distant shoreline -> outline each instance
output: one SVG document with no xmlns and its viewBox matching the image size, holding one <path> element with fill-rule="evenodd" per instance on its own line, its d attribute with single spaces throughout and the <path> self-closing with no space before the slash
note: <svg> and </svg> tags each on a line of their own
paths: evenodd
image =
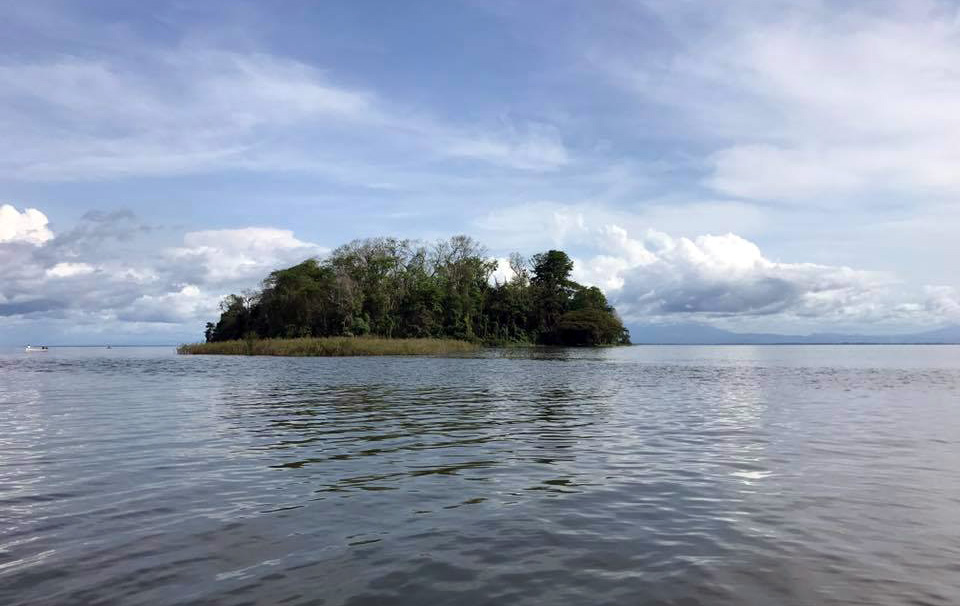
<svg viewBox="0 0 960 606">
<path fill-rule="evenodd" d="M 629 345 L 620 345 L 616 347 L 763 347 L 802 346 L 806 347 L 827 345 L 831 346 L 846 345 L 854 346 L 879 345 L 887 346 L 920 345 L 934 345 L 959 346 L 960 342 L 941 342 L 935 343 L 920 341 L 912 341 L 877 343 L 872 343 L 868 341 L 840 341 L 816 343 L 793 342 L 775 343 L 752 343 L 748 342 L 732 343 L 672 343 L 668 341 L 654 343 L 633 343 Z M 131 349 L 147 347 L 154 348 L 168 348 L 179 349 L 185 347 L 204 346 L 208 343 L 190 343 L 186 344 L 168 343 L 146 343 L 130 345 L 111 345 L 111 349 Z M 50 349 L 107 349 L 106 345 L 55 345 L 47 345 Z M 517 345 L 476 345 L 476 349 L 508 347 L 564 347 L 529 344 Z M 23 350 L 23 345 L 0 345 L 0 348 Z M 398 341 L 402 339 L 383 339 L 387 341 Z M 179 352 L 182 353 L 208 353 L 207 352 Z M 247 355 L 238 353 L 233 355 Z"/>
<path fill-rule="evenodd" d="M 765 347 L 794 346 L 908 346 L 953 346 L 960 345 L 960 342 L 871 342 L 867 341 L 859 342 L 838 342 L 782 342 L 770 343 L 736 342 L 721 343 L 713 342 L 670 342 L 632 343 L 631 346 L 709 346 L 713 347 L 722 346 L 760 346 Z"/>
</svg>

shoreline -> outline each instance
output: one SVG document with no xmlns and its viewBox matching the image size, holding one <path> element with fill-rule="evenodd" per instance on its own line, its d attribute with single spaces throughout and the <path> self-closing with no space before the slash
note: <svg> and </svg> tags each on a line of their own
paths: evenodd
<svg viewBox="0 0 960 606">
<path fill-rule="evenodd" d="M 376 356 L 393 355 L 438 355 L 475 352 L 483 347 L 479 344 L 455 339 L 411 338 L 396 339 L 373 337 L 303 337 L 305 338 L 233 340 L 203 343 L 182 344 L 177 347 L 177 353 L 181 355 L 250 355 L 296 357 Z"/>
</svg>

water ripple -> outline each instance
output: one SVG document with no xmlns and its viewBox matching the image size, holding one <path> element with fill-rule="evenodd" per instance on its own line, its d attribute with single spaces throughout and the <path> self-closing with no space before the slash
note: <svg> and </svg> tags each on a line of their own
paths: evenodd
<svg viewBox="0 0 960 606">
<path fill-rule="evenodd" d="M 960 593 L 960 469 L 954 464 L 960 439 L 960 347 L 644 348 L 610 350 L 504 350 L 453 358 L 308 359 L 178 357 L 163 349 L 54 350 L 43 356 L 0 354 L 0 598 L 2 604 L 96 603 L 479 604 L 953 604 Z"/>
</svg>

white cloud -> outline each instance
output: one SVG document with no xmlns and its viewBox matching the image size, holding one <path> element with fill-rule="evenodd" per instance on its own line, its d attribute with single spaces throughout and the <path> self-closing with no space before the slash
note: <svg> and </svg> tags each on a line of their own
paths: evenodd
<svg viewBox="0 0 960 606">
<path fill-rule="evenodd" d="M 956 319 L 960 319 L 960 291 L 956 288 L 948 286 L 928 286 L 925 288 L 926 298 L 924 305 L 925 311 L 937 316 Z"/>
<path fill-rule="evenodd" d="M 39 246 L 53 238 L 53 234 L 47 226 L 48 220 L 45 214 L 33 208 L 27 208 L 22 212 L 17 210 L 13 205 L 3 204 L 0 208 L 0 243 L 24 242 L 30 244 Z"/>
<path fill-rule="evenodd" d="M 300 170 L 368 182 L 372 166 L 394 167 L 397 155 L 423 164 L 463 158 L 518 170 L 548 171 L 571 161 L 556 129 L 547 125 L 495 126 L 448 124 L 387 101 L 372 92 L 335 84 L 327 72 L 294 60 L 263 53 L 242 53 L 201 46 L 139 52 L 137 63 L 126 63 L 121 54 L 90 58 L 67 56 L 0 63 L 0 134 L 8 144 L 0 153 L 0 177 L 24 180 L 76 180 L 110 178 L 121 176 L 186 174 L 225 170 Z"/>
<path fill-rule="evenodd" d="M 166 256 L 176 267 L 206 283 L 219 283 L 258 280 L 274 269 L 302 261 L 307 258 L 325 254 L 329 249 L 297 239 L 291 230 L 253 227 L 249 228 L 189 232 L 184 237 L 184 245 L 167 251 Z"/>
<path fill-rule="evenodd" d="M 955 67 L 960 63 L 960 19 L 942 3 L 919 0 L 894 0 L 871 3 L 827 3 L 812 1 L 766 3 L 737 1 L 704 7 L 707 17 L 686 3 L 646 3 L 678 37 L 680 44 L 668 59 L 610 60 L 606 66 L 618 80 L 648 100 L 662 105 L 667 115 L 683 124 L 675 129 L 690 130 L 716 147 L 706 161 L 706 184 L 725 194 L 760 200 L 779 200 L 827 205 L 855 199 L 869 205 L 883 196 L 909 196 L 913 202 L 960 195 L 960 174 L 955 169 L 960 128 L 960 74 Z"/>
<path fill-rule="evenodd" d="M 523 245 L 525 249 L 534 246 L 561 246 L 570 235 L 580 235 L 584 229 L 584 216 L 589 210 L 584 207 L 558 204 L 546 201 L 516 205 L 491 211 L 476 221 L 475 226 L 491 238 L 497 247 L 507 247 Z"/>
<path fill-rule="evenodd" d="M 264 127 L 313 124 L 322 120 L 371 119 L 370 95 L 330 85 L 319 72 L 299 63 L 258 54 L 241 54 L 194 48 L 145 55 L 137 65 L 124 65 L 118 58 L 86 59 L 67 57 L 35 62 L 0 63 L 0 129 L 9 145 L 0 158 L 0 172 L 12 178 L 68 180 L 132 174 L 189 173 L 251 162 Z"/>
<path fill-rule="evenodd" d="M 627 320 L 679 319 L 712 322 L 741 321 L 740 329 L 775 318 L 783 331 L 802 325 L 821 330 L 834 326 L 921 326 L 960 321 L 960 294 L 951 286 L 931 286 L 921 291 L 910 289 L 886 274 L 832 265 L 774 260 L 748 239 L 735 234 L 676 236 L 651 229 L 625 228 L 609 220 L 622 213 L 589 212 L 590 207 L 569 207 L 544 203 L 486 217 L 491 227 L 511 218 L 531 219 L 524 228 L 517 228 L 518 237 L 526 229 L 528 245 L 519 249 L 526 255 L 543 249 L 532 242 L 539 238 L 570 252 L 575 259 L 574 280 L 602 287 Z M 113 325 L 141 331 L 150 324 L 200 328 L 205 321 L 217 318 L 217 303 L 223 295 L 253 287 L 271 271 L 328 252 L 325 248 L 297 238 L 292 231 L 262 227 L 187 232 L 180 246 L 152 248 L 130 239 L 150 233 L 128 213 L 89 213 L 79 226 L 37 245 L 22 241 L 0 242 L 0 263 L 6 271 L 0 277 L 0 316 L 94 326 Z M 502 281 L 512 277 L 507 259 L 499 258 L 495 276 Z"/>
<path fill-rule="evenodd" d="M 53 278 L 67 278 L 86 275 L 94 272 L 95 268 L 89 264 L 85 263 L 61 262 L 56 264 L 52 267 L 46 270 L 46 276 Z"/>
<path fill-rule="evenodd" d="M 581 275 L 585 281 L 598 282 L 613 289 L 612 297 L 623 306 L 623 312 L 635 318 L 642 316 L 682 315 L 703 317 L 732 315 L 755 316 L 778 314 L 797 316 L 816 316 L 824 322 L 861 315 L 864 321 L 878 319 L 867 316 L 867 303 L 885 304 L 885 288 L 891 283 L 889 278 L 878 273 L 807 263 L 782 263 L 768 260 L 754 243 L 733 234 L 674 238 L 664 233 L 650 230 L 640 239 L 631 238 L 623 229 L 608 225 L 599 232 L 608 253 L 584 261 Z"/>
<path fill-rule="evenodd" d="M 203 322 L 216 318 L 218 302 L 225 294 L 255 287 L 270 271 L 325 253 L 327 249 L 294 237 L 293 231 L 263 227 L 187 232 L 181 246 L 155 248 L 135 239 L 152 232 L 127 211 L 108 213 L 87 213 L 76 227 L 35 245 L 29 238 L 0 243 L 0 265 L 6 270 L 0 274 L 0 317 L 8 320 L 18 318 L 80 326 L 111 325 L 141 332 L 144 326 L 174 324 L 202 327 Z M 42 219 L 27 223 L 32 226 L 46 226 L 46 217 L 35 211 Z M 18 234 L 31 233 L 21 229 Z"/>
<path fill-rule="evenodd" d="M 949 288 L 912 289 L 885 273 L 819 263 L 778 261 L 770 258 L 751 240 L 735 234 L 676 236 L 638 225 L 638 216 L 588 205 L 561 205 L 545 202 L 506 209 L 488 214 L 480 224 L 487 229 L 511 229 L 517 233 L 513 243 L 527 241 L 521 250 L 527 254 L 545 246 L 561 247 L 573 253 L 575 262 L 573 278 L 579 282 L 602 287 L 628 321 L 666 319 L 714 322 L 740 318 L 748 329 L 750 321 L 769 323 L 769 318 L 777 318 L 782 331 L 800 325 L 817 329 L 838 325 L 860 327 L 875 325 L 929 325 L 960 320 L 956 292 Z M 617 225 L 624 218 L 632 227 Z"/>
<path fill-rule="evenodd" d="M 567 150 L 563 144 L 557 129 L 543 125 L 531 125 L 527 134 L 520 134 L 514 128 L 505 133 L 478 133 L 476 138 L 459 134 L 455 134 L 446 145 L 446 153 L 455 157 L 472 158 L 523 170 L 551 170 L 567 165 L 570 161 Z"/>
<path fill-rule="evenodd" d="M 495 270 L 491 275 L 489 280 L 491 284 L 503 284 L 509 282 L 516 275 L 511 268 L 509 259 L 505 258 L 496 258 L 492 260 L 497 261 L 497 266 Z"/>
<path fill-rule="evenodd" d="M 117 311 L 116 316 L 119 321 L 175 324 L 180 323 L 198 322 L 206 318 L 214 319 L 213 315 L 222 296 L 206 293 L 194 285 L 185 285 L 180 290 L 157 295 L 143 295 L 137 298 L 127 307 Z"/>
<path fill-rule="evenodd" d="M 646 201 L 635 208 L 614 207 L 607 204 L 592 202 L 568 204 L 545 200 L 508 206 L 489 211 L 474 221 L 474 229 L 485 243 L 495 247 L 510 250 L 528 250 L 575 245 L 585 237 L 587 225 L 618 225 L 629 231 L 641 231 L 653 225 L 668 233 L 693 236 L 709 231 L 733 231 L 737 233 L 756 234 L 769 230 L 769 222 L 756 206 L 739 202 L 720 200 L 691 201 L 672 198 L 661 198 Z"/>
</svg>

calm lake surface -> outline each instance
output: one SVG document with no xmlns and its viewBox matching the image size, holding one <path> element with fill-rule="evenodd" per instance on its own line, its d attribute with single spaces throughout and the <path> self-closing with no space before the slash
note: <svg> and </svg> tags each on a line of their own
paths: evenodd
<svg viewBox="0 0 960 606">
<path fill-rule="evenodd" d="M 594 350 L 490 351 L 464 358 L 315 358 L 177 357 L 170 348 L 57 349 L 35 355 L 7 349 L 0 354 L 0 604 L 588 604 L 757 605 L 790 604 L 960 604 L 960 346 L 746 346 L 742 347 L 640 347 Z"/>
</svg>

